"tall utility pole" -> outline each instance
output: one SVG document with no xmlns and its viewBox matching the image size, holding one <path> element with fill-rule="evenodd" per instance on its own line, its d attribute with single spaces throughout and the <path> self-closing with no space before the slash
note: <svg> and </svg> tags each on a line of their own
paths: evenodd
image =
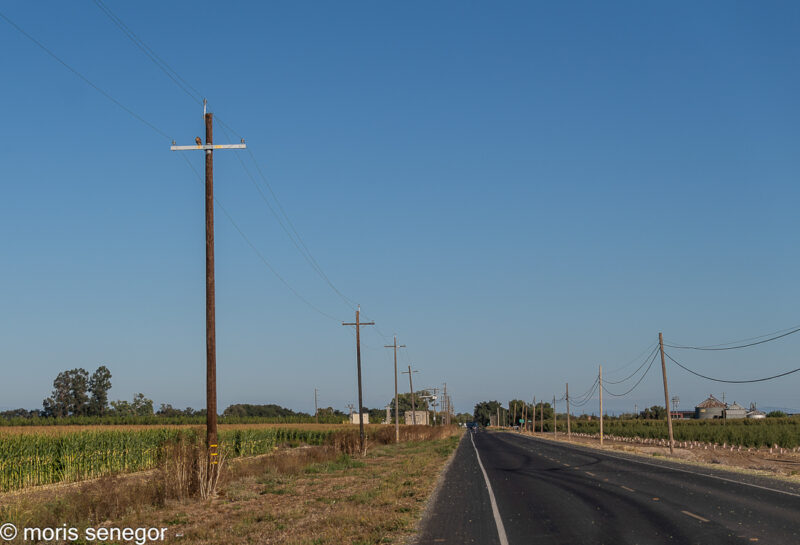
<svg viewBox="0 0 800 545">
<path fill-rule="evenodd" d="M 602 373 L 602 367 L 600 364 L 598 377 L 599 383 L 599 390 L 600 424 L 600 445 L 603 446 L 603 396 Z"/>
<path fill-rule="evenodd" d="M 342 323 L 343 326 L 355 326 L 356 330 L 357 365 L 358 398 L 359 436 L 360 453 L 364 456 L 364 448 L 365 438 L 363 416 L 362 383 L 361 370 L 360 337 L 360 326 L 374 325 L 374 322 L 360 322 L 360 305 L 356 311 L 356 319 L 355 323 Z"/>
<path fill-rule="evenodd" d="M 442 413 L 443 411 L 442 421 L 443 425 L 447 425 L 448 423 L 447 415 L 448 411 L 447 405 L 448 407 L 447 390 L 446 383 L 443 383 L 442 404 Z"/>
<path fill-rule="evenodd" d="M 570 416 L 570 412 L 569 395 L 568 383 L 566 383 L 566 392 L 565 399 L 566 397 L 567 417 L 567 432 L 568 440 L 571 440 Z"/>
<path fill-rule="evenodd" d="M 447 384 L 443 382 L 443 403 L 444 405 L 443 410 L 445 411 L 444 422 L 445 426 L 450 424 L 450 405 L 448 396 L 447 391 Z"/>
<path fill-rule="evenodd" d="M 540 433 L 544 433 L 544 403 L 542 399 L 541 406 L 541 410 L 540 429 Z"/>
<path fill-rule="evenodd" d="M 204 98 L 203 109 L 205 128 L 205 146 L 199 137 L 195 137 L 196 146 L 177 146 L 173 140 L 171 151 L 200 150 L 205 151 L 205 223 L 206 257 L 206 365 L 207 431 L 206 443 L 209 457 L 208 481 L 213 484 L 218 477 L 218 446 L 217 423 L 215 308 L 215 290 L 214 231 L 213 161 L 213 149 L 246 149 L 243 138 L 241 144 L 229 145 L 213 145 L 213 114 L 207 111 L 207 102 Z"/>
<path fill-rule="evenodd" d="M 397 357 L 397 348 L 406 348 L 406 345 L 397 345 L 397 337 L 395 334 L 393 345 L 385 345 L 384 348 L 393 348 L 394 352 L 394 378 L 395 400 L 395 422 L 396 442 L 399 443 L 400 436 L 399 431 L 399 410 L 398 387 Z"/>
<path fill-rule="evenodd" d="M 318 416 L 318 402 L 317 395 L 318 391 L 316 387 L 314 390 L 315 404 L 315 423 L 317 424 L 319 423 Z"/>
<path fill-rule="evenodd" d="M 665 406 L 666 410 L 670 444 L 670 454 L 674 454 L 674 442 L 671 412 L 669 408 L 669 397 L 665 364 L 663 342 L 663 336 L 661 332 L 659 332 L 659 344 L 661 356 L 662 370 L 664 388 L 665 402 Z"/>
<path fill-rule="evenodd" d="M 412 425 L 416 425 L 416 414 L 414 394 L 413 387 L 412 377 L 412 373 L 417 372 L 416 370 L 412 371 L 411 366 L 412 365 L 408 365 L 408 372 L 402 372 L 402 374 L 409 374 L 409 381 L 411 398 L 412 408 Z"/>
<path fill-rule="evenodd" d="M 557 437 L 557 420 L 556 403 L 556 399 L 554 394 L 553 399 L 553 405 L 554 433 L 554 438 Z"/>
</svg>

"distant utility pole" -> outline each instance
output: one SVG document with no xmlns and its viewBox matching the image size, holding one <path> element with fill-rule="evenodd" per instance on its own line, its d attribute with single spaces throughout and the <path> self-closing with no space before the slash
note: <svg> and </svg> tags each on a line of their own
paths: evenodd
<svg viewBox="0 0 800 545">
<path fill-rule="evenodd" d="M 355 326 L 356 330 L 357 365 L 358 396 L 359 434 L 359 443 L 361 455 L 364 455 L 364 448 L 365 438 L 363 416 L 362 384 L 361 369 L 360 338 L 360 326 L 374 325 L 374 322 L 360 322 L 360 305 L 356 311 L 356 319 L 355 323 L 342 323 L 343 326 Z"/>
<path fill-rule="evenodd" d="M 408 374 L 409 376 L 410 391 L 412 407 L 412 425 L 416 426 L 416 414 L 414 394 L 413 387 L 412 377 L 412 373 L 419 372 L 416 370 L 412 371 L 411 366 L 412 365 L 408 365 L 408 372 L 402 372 L 402 374 Z"/>
<path fill-rule="evenodd" d="M 603 394 L 602 375 L 602 367 L 600 364 L 598 377 L 599 383 L 599 396 L 600 418 L 600 445 L 603 445 Z"/>
<path fill-rule="evenodd" d="M 513 429 L 513 428 L 516 424 L 516 419 L 517 421 L 516 415 L 517 409 L 517 405 L 518 404 L 514 403 L 513 415 L 512 424 L 512 431 Z"/>
<path fill-rule="evenodd" d="M 566 393 L 565 398 L 566 396 L 567 418 L 567 432 L 568 440 L 571 440 L 570 416 L 570 411 L 569 394 L 568 383 L 566 383 Z"/>
<path fill-rule="evenodd" d="M 667 379 L 664 355 L 663 342 L 663 336 L 661 332 L 659 332 L 659 343 L 661 358 L 664 390 L 666 410 L 670 444 L 670 454 L 674 454 L 674 442 L 671 412 L 669 408 L 669 397 Z"/>
<path fill-rule="evenodd" d="M 500 427 L 500 410 L 499 405 L 496 409 L 496 423 L 497 427 Z"/>
<path fill-rule="evenodd" d="M 394 378 L 395 400 L 395 422 L 396 442 L 399 443 L 400 436 L 399 431 L 399 411 L 398 388 L 397 356 L 397 348 L 406 348 L 406 345 L 397 345 L 397 337 L 395 334 L 393 345 L 385 345 L 384 348 L 393 348 L 394 354 Z"/>
<path fill-rule="evenodd" d="M 557 420 L 556 403 L 556 399 L 554 394 L 553 399 L 553 406 L 554 434 L 554 438 L 557 437 Z"/>
<path fill-rule="evenodd" d="M 200 150 L 205 151 L 205 211 L 206 255 L 206 321 L 207 367 L 206 372 L 207 422 L 207 432 L 206 443 L 209 457 L 208 483 L 214 483 L 218 477 L 218 445 L 217 422 L 216 369 L 215 306 L 215 290 L 214 229 L 213 166 L 213 149 L 246 149 L 243 138 L 241 144 L 229 145 L 213 145 L 213 114 L 207 112 L 207 102 L 204 98 L 203 107 L 205 126 L 205 146 L 199 137 L 195 137 L 196 146 L 177 146 L 173 140 L 171 151 Z"/>
<path fill-rule="evenodd" d="M 544 434 L 544 404 L 543 400 L 539 403 L 541 404 L 540 433 Z"/>
<path fill-rule="evenodd" d="M 447 392 L 447 386 L 446 381 L 443 385 L 443 403 L 444 405 L 443 410 L 445 411 L 444 424 L 446 425 L 450 425 L 450 401 Z"/>
<path fill-rule="evenodd" d="M 315 423 L 317 424 L 319 423 L 318 416 L 318 402 L 317 395 L 318 391 L 316 387 L 314 390 L 315 404 Z"/>
</svg>

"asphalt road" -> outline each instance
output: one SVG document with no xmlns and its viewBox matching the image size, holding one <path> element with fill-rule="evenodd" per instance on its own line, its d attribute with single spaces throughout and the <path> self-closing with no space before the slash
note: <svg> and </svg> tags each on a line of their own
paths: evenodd
<svg viewBox="0 0 800 545">
<path fill-rule="evenodd" d="M 800 544 L 800 492 L 797 487 L 776 480 L 650 459 L 527 437 L 512 433 L 468 432 L 462 440 L 420 527 L 416 542 L 421 545 L 449 543 L 454 544 L 510 545 L 527 544 L 738 544 L 749 543 L 789 545 Z"/>
</svg>

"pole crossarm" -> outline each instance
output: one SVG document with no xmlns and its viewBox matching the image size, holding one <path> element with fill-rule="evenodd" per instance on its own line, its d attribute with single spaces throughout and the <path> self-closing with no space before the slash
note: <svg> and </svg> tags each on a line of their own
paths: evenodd
<svg viewBox="0 0 800 545">
<path fill-rule="evenodd" d="M 347 323 L 343 322 L 342 325 L 345 326 L 356 326 L 375 325 L 375 322 L 367 322 L 351 323 Z"/>
<path fill-rule="evenodd" d="M 197 150 L 205 150 L 228 149 L 246 149 L 246 144 L 242 143 L 243 144 L 219 145 L 215 144 L 195 145 L 179 146 L 181 145 L 171 145 L 170 150 L 174 151 Z"/>
</svg>

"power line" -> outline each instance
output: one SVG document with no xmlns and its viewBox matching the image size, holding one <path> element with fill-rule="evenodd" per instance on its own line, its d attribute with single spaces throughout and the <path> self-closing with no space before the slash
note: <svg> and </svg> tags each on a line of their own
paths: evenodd
<svg viewBox="0 0 800 545">
<path fill-rule="evenodd" d="M 607 371 L 605 374 L 610 375 L 617 373 L 637 362 L 643 356 L 656 346 L 659 344 L 657 342 L 653 342 L 644 349 L 638 354 L 625 364 L 612 370 Z M 644 359 L 650 358 L 649 357 Z"/>
<path fill-rule="evenodd" d="M 243 168 L 276 219 L 299 252 L 306 260 L 312 268 L 346 304 L 352 310 L 357 306 L 356 302 L 344 295 L 333 283 L 313 256 L 286 212 L 251 151 L 248 147 L 249 154 L 261 178 L 268 189 L 289 228 L 288 229 L 265 195 L 244 163 L 241 157 L 237 156 Z M 127 25 L 100 0 L 93 0 L 98 8 L 161 70 L 194 101 L 202 104 L 202 94 L 160 57 L 157 53 L 135 34 L 131 28 Z M 226 128 L 234 134 L 238 133 L 231 127 L 217 116 L 217 120 L 225 132 Z"/>
<path fill-rule="evenodd" d="M 794 327 L 789 331 L 773 337 L 759 341 L 735 346 L 725 347 L 723 346 L 730 343 L 723 343 L 719 345 L 712 345 L 701 347 L 664 344 L 664 346 L 679 349 L 686 349 L 708 351 L 717 351 L 737 349 L 749 347 L 766 343 L 800 332 L 800 327 Z M 744 339 L 743 341 L 764 337 L 765 335 L 753 337 L 750 339 Z M 741 341 L 732 341 L 735 342 L 743 342 Z"/>
<path fill-rule="evenodd" d="M 105 4 L 102 0 L 94 0 L 95 4 L 137 47 L 183 91 L 198 104 L 202 104 L 202 94 L 183 78 L 153 50 L 144 42 L 117 16 Z"/>
<path fill-rule="evenodd" d="M 638 387 L 649 371 L 659 352 L 655 351 L 654 352 L 647 368 L 639 379 L 634 386 L 627 391 L 620 394 L 616 394 L 610 391 L 603 385 L 603 391 L 614 397 L 622 397 L 628 394 Z"/>
<path fill-rule="evenodd" d="M 236 222 L 224 206 L 215 198 L 214 200 L 230 222 L 239 233 L 248 245 L 253 250 L 263 263 L 284 285 L 288 289 L 299 299 L 312 309 L 324 316 L 335 321 L 341 321 L 334 316 L 325 312 L 312 303 L 293 288 L 277 271 L 250 240 Z M 200 174 L 191 163 L 188 158 L 182 155 L 191 169 L 196 175 L 198 179 L 202 181 Z"/>
<path fill-rule="evenodd" d="M 62 65 L 83 81 L 121 109 L 166 139 L 171 140 L 169 135 L 125 105 L 90 80 L 80 72 L 58 56 L 51 50 L 38 40 L 28 33 L 4 14 L 0 11 L 0 18 L 2 18 L 20 33 L 44 51 Z"/>
<path fill-rule="evenodd" d="M 612 381 L 606 380 L 605 383 L 608 384 L 620 384 L 628 380 L 637 374 L 642 367 L 647 364 L 650 359 L 658 349 L 657 345 L 647 356 L 643 362 L 634 372 L 624 379 L 617 381 Z"/>
<path fill-rule="evenodd" d="M 729 380 L 710 377 L 696 372 L 688 368 L 674 359 L 671 355 L 665 352 L 665 355 L 672 361 L 680 367 L 688 372 L 705 379 L 717 382 L 738 384 L 745 383 L 750 383 L 761 382 L 771 380 L 792 374 L 793 373 L 800 371 L 800 368 L 799 368 L 769 377 L 747 380 Z"/>
</svg>

